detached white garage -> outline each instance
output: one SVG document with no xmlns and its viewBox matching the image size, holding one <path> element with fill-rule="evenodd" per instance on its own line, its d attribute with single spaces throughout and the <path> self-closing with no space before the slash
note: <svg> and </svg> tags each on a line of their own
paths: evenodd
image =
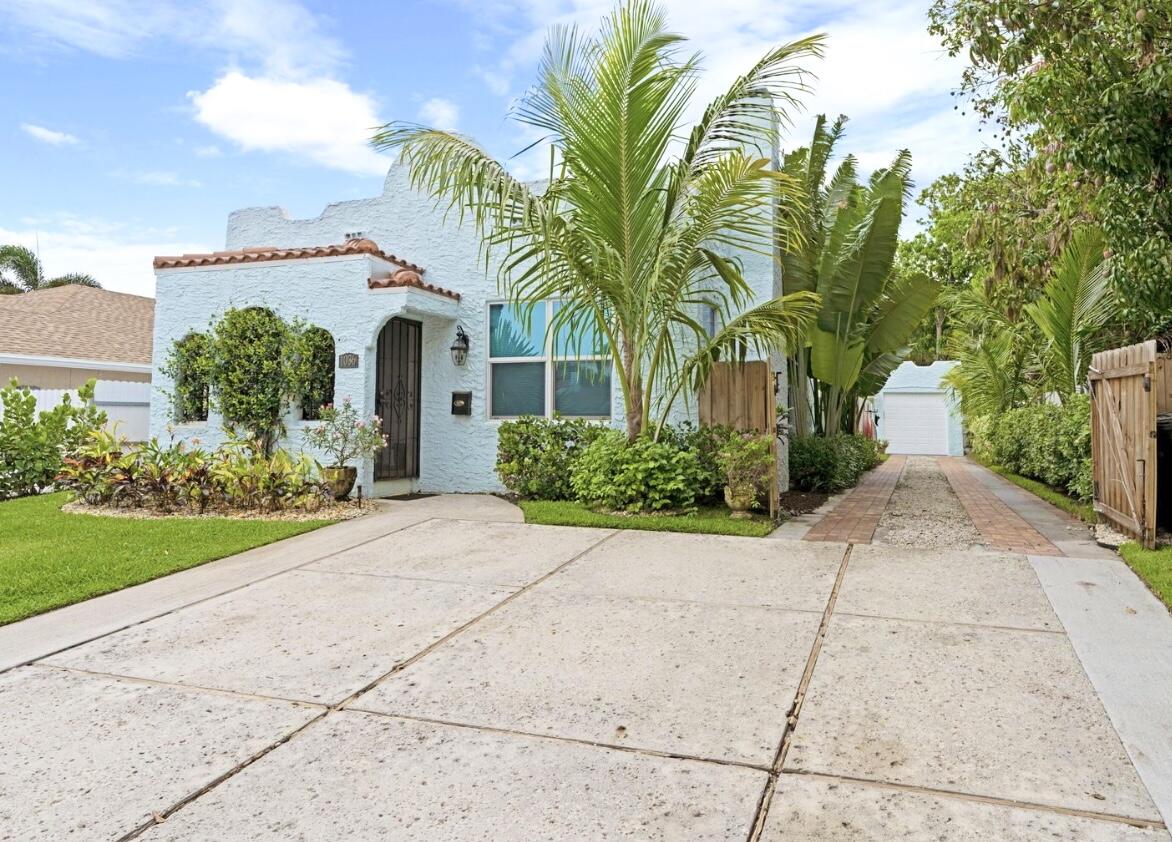
<svg viewBox="0 0 1172 842">
<path fill-rule="evenodd" d="M 898 366 L 875 399 L 875 412 L 878 417 L 878 436 L 888 442 L 888 453 L 897 454 L 948 455 L 958 456 L 964 453 L 963 426 L 958 404 L 951 390 L 941 383 L 942 377 L 958 363 L 951 361 L 938 361 L 924 367 L 909 361 Z"/>
</svg>

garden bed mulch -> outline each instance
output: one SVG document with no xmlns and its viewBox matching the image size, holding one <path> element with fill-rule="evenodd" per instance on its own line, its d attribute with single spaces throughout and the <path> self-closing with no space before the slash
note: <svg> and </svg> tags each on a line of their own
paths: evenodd
<svg viewBox="0 0 1172 842">
<path fill-rule="evenodd" d="M 360 508 L 352 501 L 324 504 L 315 510 L 294 509 L 272 512 L 256 510 L 222 509 L 209 509 L 202 514 L 194 509 L 179 509 L 166 513 L 151 509 L 131 507 L 93 506 L 78 500 L 63 505 L 61 511 L 71 514 L 83 514 L 95 516 L 151 520 L 162 520 L 178 518 L 249 520 L 298 522 L 327 520 L 332 521 L 348 520 L 379 512 L 379 505 L 365 500 Z"/>
<path fill-rule="evenodd" d="M 794 517 L 814 512 L 819 508 L 829 499 L 829 495 L 823 492 L 792 490 L 781 493 L 779 503 L 780 509 L 788 515 Z"/>
</svg>

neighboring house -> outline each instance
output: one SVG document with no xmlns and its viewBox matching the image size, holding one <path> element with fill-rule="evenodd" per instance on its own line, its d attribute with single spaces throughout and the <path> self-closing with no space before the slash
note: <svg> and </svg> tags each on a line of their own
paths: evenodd
<svg viewBox="0 0 1172 842">
<path fill-rule="evenodd" d="M 96 380 L 94 403 L 107 414 L 111 426 L 131 440 L 144 440 L 148 435 L 154 299 L 80 285 L 64 285 L 18 294 L 0 295 L 0 385 L 6 385 L 13 379 L 35 391 L 38 409 L 49 409 L 89 380 Z"/>
<path fill-rule="evenodd" d="M 152 339 L 155 301 L 150 298 L 79 285 L 64 285 L 20 294 L 0 296 L 0 382 L 5 383 L 15 377 L 25 386 L 47 389 L 75 389 L 90 379 L 147 382 L 151 379 Z"/>
<path fill-rule="evenodd" d="M 875 413 L 878 418 L 878 437 L 888 441 L 888 452 L 893 454 L 964 455 L 964 435 L 959 403 L 953 391 L 942 382 L 943 377 L 958 363 L 954 361 L 937 361 L 924 366 L 906 360 L 894 371 L 874 401 Z"/>
<path fill-rule="evenodd" d="M 390 444 L 379 457 L 360 466 L 358 481 L 368 496 L 418 491 L 487 491 L 501 488 L 494 471 L 499 421 L 525 414 L 587 417 L 622 426 L 622 398 L 609 366 L 591 359 L 589 341 L 570 349 L 564 341 L 545 342 L 545 328 L 555 302 L 540 305 L 527 330 L 501 300 L 495 263 L 486 267 L 474 228 L 460 226 L 430 199 L 411 188 L 404 168 L 392 166 L 380 197 L 330 204 L 317 219 L 292 219 L 279 207 L 243 209 L 229 216 L 226 252 L 156 258 L 157 297 L 151 430 L 157 436 L 173 424 L 177 435 L 214 445 L 223 439 L 223 419 L 215 417 L 178 418 L 171 399 L 172 381 L 162 370 L 175 343 L 193 332 L 202 332 L 228 308 L 265 307 L 286 319 L 299 318 L 330 333 L 335 349 L 335 401 L 348 397 L 365 413 L 380 415 Z M 768 256 L 743 255 L 744 270 L 760 302 L 779 294 L 780 281 Z M 286 420 L 288 448 L 299 449 L 305 422 L 296 407 Z M 469 337 L 467 358 L 459 365 L 451 349 L 459 334 Z"/>
</svg>

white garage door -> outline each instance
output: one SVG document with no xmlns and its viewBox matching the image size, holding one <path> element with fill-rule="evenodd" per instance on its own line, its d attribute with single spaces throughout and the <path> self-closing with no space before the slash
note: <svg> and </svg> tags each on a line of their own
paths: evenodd
<svg viewBox="0 0 1172 842">
<path fill-rule="evenodd" d="M 889 393 L 884 396 L 885 417 L 882 419 L 885 437 L 889 443 L 888 452 L 894 454 L 916 454 L 947 455 L 949 451 L 948 442 L 949 420 L 945 394 L 941 393 Z"/>
</svg>

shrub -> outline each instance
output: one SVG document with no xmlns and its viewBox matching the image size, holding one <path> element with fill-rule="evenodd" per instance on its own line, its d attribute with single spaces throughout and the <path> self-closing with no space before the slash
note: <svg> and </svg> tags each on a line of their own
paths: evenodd
<svg viewBox="0 0 1172 842">
<path fill-rule="evenodd" d="M 90 433 L 106 423 L 106 415 L 92 405 L 95 381 L 91 380 L 79 389 L 76 404 L 67 392 L 62 403 L 50 410 L 36 412 L 36 397 L 28 387 L 21 387 L 15 379 L 0 391 L 0 405 L 4 414 L 0 418 L 0 499 L 37 494 L 51 486 L 62 467 L 64 458 L 78 448 Z"/>
<path fill-rule="evenodd" d="M 574 464 L 585 448 L 607 428 L 597 423 L 579 419 L 547 418 L 523 416 L 516 420 L 502 423 L 499 428 L 496 471 L 505 487 L 522 497 L 551 500 L 570 499 L 573 495 L 570 479 Z"/>
<path fill-rule="evenodd" d="M 208 508 L 255 509 L 271 512 L 294 508 L 316 510 L 326 498 L 327 491 L 318 476 L 318 466 L 305 454 L 295 457 L 280 449 L 266 456 L 258 446 L 234 439 L 212 453 L 199 449 L 188 449 L 182 441 L 163 446 L 156 438 L 139 447 L 130 447 L 125 439 L 99 429 L 63 464 L 57 483 L 90 504 L 149 508 L 166 513 L 189 508 L 203 514 Z"/>
<path fill-rule="evenodd" d="M 170 395 L 176 420 L 181 423 L 207 420 L 210 396 L 211 346 L 210 338 L 204 333 L 192 332 L 174 343 L 162 368 L 162 373 L 171 378 L 173 385 Z"/>
<path fill-rule="evenodd" d="M 762 495 L 768 493 L 775 464 L 770 437 L 754 433 L 743 433 L 734 431 L 727 436 L 715 459 L 724 474 L 726 484 L 733 498 L 758 500 Z"/>
<path fill-rule="evenodd" d="M 326 330 L 295 320 L 288 322 L 264 307 L 230 308 L 211 326 L 208 334 L 192 333 L 173 343 L 161 371 L 173 380 L 171 398 L 178 421 L 207 420 L 209 404 L 214 403 L 222 416 L 226 429 L 259 443 L 261 451 L 268 456 L 285 432 L 283 417 L 290 405 L 300 405 L 305 419 L 317 420 L 321 407 L 332 399 L 334 388 L 334 340 Z"/>
<path fill-rule="evenodd" d="M 630 443 L 620 431 L 609 429 L 602 433 L 582 452 L 573 465 L 570 482 L 574 493 L 583 503 L 612 510 L 653 511 L 691 507 L 702 479 L 700 466 L 694 453 L 680 448 L 672 441 L 654 441 L 648 437 L 641 437 Z"/>
<path fill-rule="evenodd" d="M 695 455 L 700 469 L 700 476 L 696 489 L 696 501 L 701 502 L 713 502 L 722 498 L 723 488 L 726 483 L 726 476 L 718 461 L 718 454 L 721 448 L 736 431 L 728 425 L 711 425 L 697 426 L 690 421 L 685 421 L 676 426 L 666 425 L 660 435 L 660 440 L 672 443 L 679 449 L 692 451 Z"/>
<path fill-rule="evenodd" d="M 858 435 L 841 435 L 832 437 L 810 436 L 793 439 L 790 444 L 789 461 L 791 483 L 800 490 L 835 493 L 856 485 L 864 473 L 878 465 L 881 460 L 878 442 Z"/>
<path fill-rule="evenodd" d="M 1038 404 L 1008 410 L 990 423 L 987 441 L 977 453 L 1014 473 L 1038 480 L 1067 493 L 1085 503 L 1093 498 L 1093 474 L 1090 439 L 1090 396 L 1080 394 L 1069 397 L 1065 404 Z"/>
</svg>

